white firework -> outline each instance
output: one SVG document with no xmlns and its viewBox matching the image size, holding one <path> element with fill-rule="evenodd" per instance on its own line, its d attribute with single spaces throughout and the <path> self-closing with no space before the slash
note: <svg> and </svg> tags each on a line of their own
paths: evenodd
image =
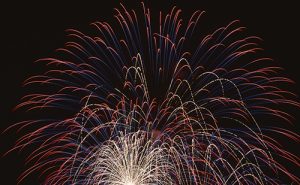
<svg viewBox="0 0 300 185">
<path fill-rule="evenodd" d="M 141 132 L 137 132 L 133 134 L 123 135 L 113 140 L 109 140 L 100 147 L 88 158 L 83 162 L 90 164 L 89 173 L 87 184 L 132 185 L 146 185 L 157 184 L 166 185 L 173 184 L 170 176 L 170 171 L 175 170 L 174 165 L 170 162 L 167 150 L 168 149 L 146 136 L 148 134 Z"/>
</svg>

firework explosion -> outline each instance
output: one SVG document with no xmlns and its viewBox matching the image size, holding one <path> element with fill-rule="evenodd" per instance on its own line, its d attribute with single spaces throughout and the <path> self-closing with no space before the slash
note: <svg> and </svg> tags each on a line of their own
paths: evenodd
<svg viewBox="0 0 300 185">
<path fill-rule="evenodd" d="M 118 31 L 106 22 L 96 22 L 92 24 L 97 32 L 96 36 L 90 36 L 75 30 L 67 30 L 71 41 L 66 43 L 64 48 L 58 49 L 59 57 L 41 59 L 37 62 L 45 63 L 48 69 L 44 74 L 32 77 L 25 81 L 26 86 L 34 86 L 37 91 L 24 97 L 22 103 L 16 108 L 31 111 L 49 112 L 56 110 L 67 115 L 63 118 L 52 116 L 22 122 L 12 127 L 29 128 L 36 128 L 19 139 L 14 150 L 20 150 L 29 145 L 39 146 L 28 156 L 28 162 L 34 164 L 20 176 L 20 182 L 32 172 L 39 171 L 46 176 L 43 184 L 111 184 L 118 185 L 177 184 L 181 185 L 200 184 L 281 184 L 279 176 L 285 176 L 292 182 L 300 183 L 299 178 L 292 174 L 277 158 L 283 159 L 299 166 L 299 158 L 281 147 L 274 139 L 265 133 L 270 132 L 283 135 L 288 139 L 299 140 L 299 136 L 289 131 L 277 127 L 265 129 L 258 118 L 262 115 L 289 122 L 291 117 L 280 105 L 290 105 L 299 107 L 294 94 L 281 88 L 281 84 L 293 83 L 288 79 L 279 75 L 281 68 L 272 66 L 270 58 L 257 57 L 256 53 L 262 49 L 257 46 L 260 38 L 253 36 L 244 37 L 241 33 L 245 28 L 238 26 L 238 21 L 234 21 L 206 36 L 202 35 L 195 31 L 204 12 L 197 11 L 192 14 L 189 20 L 182 20 L 180 16 L 181 10 L 174 8 L 167 14 L 160 13 L 157 20 L 152 20 L 149 9 L 142 4 L 143 16 L 138 15 L 133 9 L 129 11 L 121 5 L 121 9 L 116 9 L 115 17 L 118 23 Z"/>
</svg>

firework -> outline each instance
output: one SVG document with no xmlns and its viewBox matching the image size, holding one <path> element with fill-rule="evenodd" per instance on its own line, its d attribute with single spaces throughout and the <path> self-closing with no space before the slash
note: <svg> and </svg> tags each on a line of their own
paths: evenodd
<svg viewBox="0 0 300 185">
<path fill-rule="evenodd" d="M 245 28 L 238 26 L 240 22 L 234 21 L 206 36 L 196 31 L 198 23 L 204 13 L 198 10 L 192 14 L 189 20 L 180 19 L 181 10 L 174 8 L 165 16 L 160 12 L 158 20 L 152 20 L 149 9 L 142 4 L 143 18 L 136 14 L 134 10 L 129 11 L 121 4 L 121 10 L 116 9 L 115 17 L 121 31 L 117 33 L 107 22 L 96 22 L 91 25 L 97 30 L 96 36 L 91 36 L 75 30 L 67 30 L 71 41 L 66 43 L 64 48 L 58 49 L 59 57 L 42 59 L 37 61 L 47 65 L 47 70 L 44 74 L 32 77 L 25 81 L 25 86 L 34 86 L 37 91 L 24 97 L 22 103 L 16 107 L 32 111 L 41 111 L 41 117 L 18 124 L 21 128 L 32 127 L 37 128 L 19 139 L 14 150 L 22 149 L 28 145 L 38 146 L 28 157 L 28 161 L 34 164 L 20 176 L 20 181 L 34 171 L 43 170 L 45 184 L 111 184 L 120 185 L 151 184 L 280 184 L 280 175 L 287 176 L 290 181 L 300 183 L 299 179 L 279 162 L 278 158 L 282 158 L 299 166 L 299 158 L 281 147 L 267 132 L 280 133 L 289 139 L 299 140 L 299 136 L 289 131 L 274 127 L 266 131 L 259 119 L 260 115 L 269 115 L 277 120 L 290 121 L 291 117 L 283 108 L 275 105 L 290 105 L 299 107 L 294 94 L 281 88 L 280 84 L 293 83 L 288 79 L 279 75 L 281 68 L 273 66 L 270 58 L 260 58 L 255 54 L 262 49 L 257 45 L 261 38 L 253 36 L 244 37 L 241 33 Z M 49 116 L 48 110 L 59 110 L 60 114 L 56 116 Z"/>
</svg>

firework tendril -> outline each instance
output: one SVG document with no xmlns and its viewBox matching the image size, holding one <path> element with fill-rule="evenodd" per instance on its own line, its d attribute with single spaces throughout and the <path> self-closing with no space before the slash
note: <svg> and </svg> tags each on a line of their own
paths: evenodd
<svg viewBox="0 0 300 185">
<path fill-rule="evenodd" d="M 92 36 L 73 29 L 66 30 L 70 40 L 64 47 L 57 50 L 58 56 L 54 58 L 46 58 L 36 61 L 46 64 L 47 71 L 40 75 L 30 77 L 24 84 L 30 88 L 34 89 L 34 93 L 26 95 L 16 108 L 41 113 L 41 117 L 19 123 L 13 126 L 30 131 L 19 139 L 13 150 L 21 150 L 29 146 L 35 146 L 34 150 L 28 157 L 28 163 L 32 164 L 19 178 L 20 182 L 30 174 L 38 171 L 45 176 L 44 184 L 89 184 L 138 185 L 158 184 L 165 185 L 176 184 L 181 185 L 204 184 L 282 184 L 280 176 L 285 176 L 291 182 L 300 183 L 300 179 L 279 161 L 288 161 L 299 167 L 299 157 L 285 150 L 269 133 L 274 133 L 299 142 L 299 135 L 278 126 L 264 128 L 263 115 L 278 121 L 291 122 L 292 117 L 284 110 L 284 106 L 300 107 L 296 95 L 283 88 L 284 84 L 292 84 L 291 80 L 280 75 L 281 67 L 272 66 L 272 59 L 261 57 L 257 54 L 261 49 L 258 44 L 261 39 L 255 36 L 244 36 L 244 27 L 239 26 L 239 21 L 234 21 L 206 36 L 197 29 L 204 12 L 196 11 L 187 20 L 181 19 L 181 10 L 174 7 L 166 16 L 161 12 L 156 19 L 151 18 L 149 9 L 142 3 L 142 16 L 133 10 L 128 10 L 122 5 L 115 12 L 116 27 L 104 22 L 97 22 L 90 24 L 96 34 Z M 50 114 L 54 111 L 60 112 L 57 116 Z"/>
</svg>

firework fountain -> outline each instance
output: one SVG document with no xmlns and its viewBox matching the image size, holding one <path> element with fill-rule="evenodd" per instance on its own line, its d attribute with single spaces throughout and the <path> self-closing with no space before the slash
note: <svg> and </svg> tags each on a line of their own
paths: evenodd
<svg viewBox="0 0 300 185">
<path fill-rule="evenodd" d="M 288 123 L 292 117 L 280 105 L 288 105 L 299 107 L 296 96 L 287 90 L 283 89 L 280 84 L 288 84 L 293 82 L 280 75 L 281 67 L 272 66 L 272 59 L 257 57 L 257 53 L 261 50 L 258 45 L 260 38 L 241 34 L 245 28 L 239 26 L 239 21 L 234 21 L 206 36 L 195 31 L 205 12 L 195 11 L 187 21 L 180 18 L 181 10 L 174 7 L 167 15 L 160 13 L 158 20 L 152 20 L 149 9 L 142 4 L 143 17 L 132 10 L 127 10 L 122 4 L 120 9 L 116 9 L 115 18 L 119 24 L 117 29 L 104 22 L 96 22 L 91 25 L 97 32 L 96 36 L 90 36 L 79 31 L 71 29 L 67 31 L 71 41 L 66 43 L 64 48 L 58 49 L 58 57 L 41 59 L 36 61 L 47 65 L 47 71 L 41 75 L 31 77 L 25 81 L 25 85 L 30 87 L 34 86 L 35 92 L 24 97 L 16 109 L 45 112 L 53 110 L 57 110 L 68 115 L 63 118 L 44 117 L 22 122 L 11 127 L 20 129 L 35 128 L 19 139 L 13 150 L 21 150 L 25 147 L 35 145 L 35 149 L 28 157 L 28 162 L 34 164 L 20 176 L 20 181 L 34 171 L 41 171 L 46 177 L 43 184 L 108 184 L 121 185 L 176 184 L 180 185 L 203 184 L 281 184 L 279 176 L 285 176 L 292 182 L 300 183 L 299 178 L 277 160 L 283 159 L 299 166 L 299 157 L 285 150 L 268 134 L 259 119 L 262 115 Z M 288 139 L 299 140 L 299 136 L 282 128 L 268 128 L 268 132 L 284 135 Z"/>
</svg>

